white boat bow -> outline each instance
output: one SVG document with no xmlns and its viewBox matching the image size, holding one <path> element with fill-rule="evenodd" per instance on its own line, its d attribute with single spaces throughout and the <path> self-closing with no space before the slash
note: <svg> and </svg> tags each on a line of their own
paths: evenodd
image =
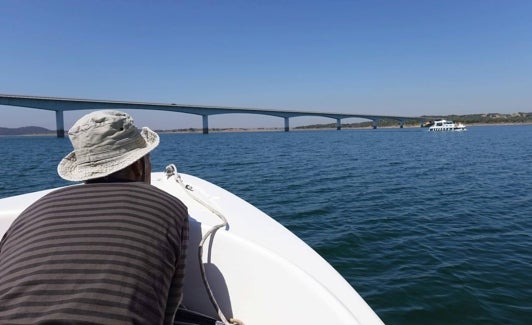
<svg viewBox="0 0 532 325">
<path fill-rule="evenodd" d="M 337 271 L 309 246 L 280 224 L 252 205 L 235 195 L 205 180 L 186 174 L 169 175 L 161 172 L 152 174 L 152 184 L 182 200 L 188 208 L 190 219 L 190 236 L 183 305 L 192 310 L 217 317 L 202 280 L 197 252 L 202 236 L 222 222 L 217 214 L 223 214 L 228 223 L 205 242 L 202 262 L 212 291 L 224 315 L 228 318 L 234 317 L 249 325 L 294 324 L 382 324 L 381 320 L 363 299 Z M 15 218 L 28 206 L 51 190 L 46 190 L 17 196 L 0 199 L 0 235 L 4 233 Z"/>
</svg>

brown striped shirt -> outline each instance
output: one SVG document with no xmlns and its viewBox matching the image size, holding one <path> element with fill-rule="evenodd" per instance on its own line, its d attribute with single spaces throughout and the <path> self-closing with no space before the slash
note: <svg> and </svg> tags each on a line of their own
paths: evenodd
<svg viewBox="0 0 532 325">
<path fill-rule="evenodd" d="M 0 243 L 0 324 L 47 324 L 51 323 L 88 324 L 171 324 L 182 296 L 185 260 L 188 237 L 188 215 L 186 206 L 178 199 L 150 185 L 137 183 L 122 183 L 88 184 L 63 188 L 48 194 L 26 209 L 13 223 Z"/>
</svg>

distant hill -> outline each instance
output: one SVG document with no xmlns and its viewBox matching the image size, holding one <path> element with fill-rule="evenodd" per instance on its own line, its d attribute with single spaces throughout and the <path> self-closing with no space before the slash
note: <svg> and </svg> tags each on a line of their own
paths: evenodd
<svg viewBox="0 0 532 325">
<path fill-rule="evenodd" d="M 45 128 L 34 126 L 28 126 L 26 127 L 12 128 L 8 128 L 0 127 L 0 135 L 35 135 L 50 134 L 54 134 L 57 132 Z"/>
</svg>

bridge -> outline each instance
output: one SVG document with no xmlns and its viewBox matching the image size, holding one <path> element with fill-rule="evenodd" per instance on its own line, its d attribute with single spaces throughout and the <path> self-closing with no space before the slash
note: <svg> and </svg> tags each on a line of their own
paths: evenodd
<svg viewBox="0 0 532 325">
<path fill-rule="evenodd" d="M 323 112 L 278 110 L 251 108 L 245 108 L 214 106 L 207 106 L 187 105 L 171 103 L 153 103 L 121 101 L 99 100 L 33 96 L 0 94 L 0 105 L 23 107 L 54 111 L 56 115 L 56 128 L 58 137 L 64 137 L 64 120 L 63 111 L 82 110 L 117 109 L 134 109 L 168 111 L 198 115 L 202 116 L 203 128 L 203 133 L 208 134 L 208 117 L 212 115 L 223 114 L 255 114 L 279 117 L 284 119 L 284 131 L 289 132 L 289 119 L 293 117 L 308 116 L 315 116 L 331 118 L 336 120 L 336 129 L 341 130 L 341 120 L 348 118 L 359 118 L 372 120 L 373 129 L 377 129 L 378 120 L 387 119 L 397 120 L 402 128 L 406 120 L 413 120 L 423 122 L 425 118 L 419 117 L 409 117 L 376 115 L 354 114 Z"/>
</svg>

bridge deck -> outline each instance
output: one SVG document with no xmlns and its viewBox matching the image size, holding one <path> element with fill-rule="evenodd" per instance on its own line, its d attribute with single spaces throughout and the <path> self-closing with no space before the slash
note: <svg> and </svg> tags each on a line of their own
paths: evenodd
<svg viewBox="0 0 532 325">
<path fill-rule="evenodd" d="M 203 117 L 203 132 L 208 133 L 208 116 L 220 114 L 257 114 L 274 116 L 284 118 L 285 122 L 285 131 L 289 131 L 289 118 L 293 117 L 308 116 L 315 116 L 331 118 L 337 120 L 337 129 L 340 130 L 341 126 L 340 120 L 348 118 L 359 118 L 373 120 L 373 128 L 377 127 L 378 120 L 387 119 L 398 120 L 403 127 L 404 121 L 413 120 L 423 122 L 425 119 L 421 117 L 413 117 L 359 114 L 341 113 L 307 111 L 287 110 L 278 110 L 255 108 L 192 105 L 169 103 L 153 103 L 106 100 L 82 99 L 69 98 L 0 94 L 0 105 L 26 107 L 54 111 L 56 112 L 56 117 L 58 136 L 64 133 L 63 115 L 63 111 L 80 110 L 121 109 L 135 109 L 169 111 L 200 115 Z"/>
</svg>

